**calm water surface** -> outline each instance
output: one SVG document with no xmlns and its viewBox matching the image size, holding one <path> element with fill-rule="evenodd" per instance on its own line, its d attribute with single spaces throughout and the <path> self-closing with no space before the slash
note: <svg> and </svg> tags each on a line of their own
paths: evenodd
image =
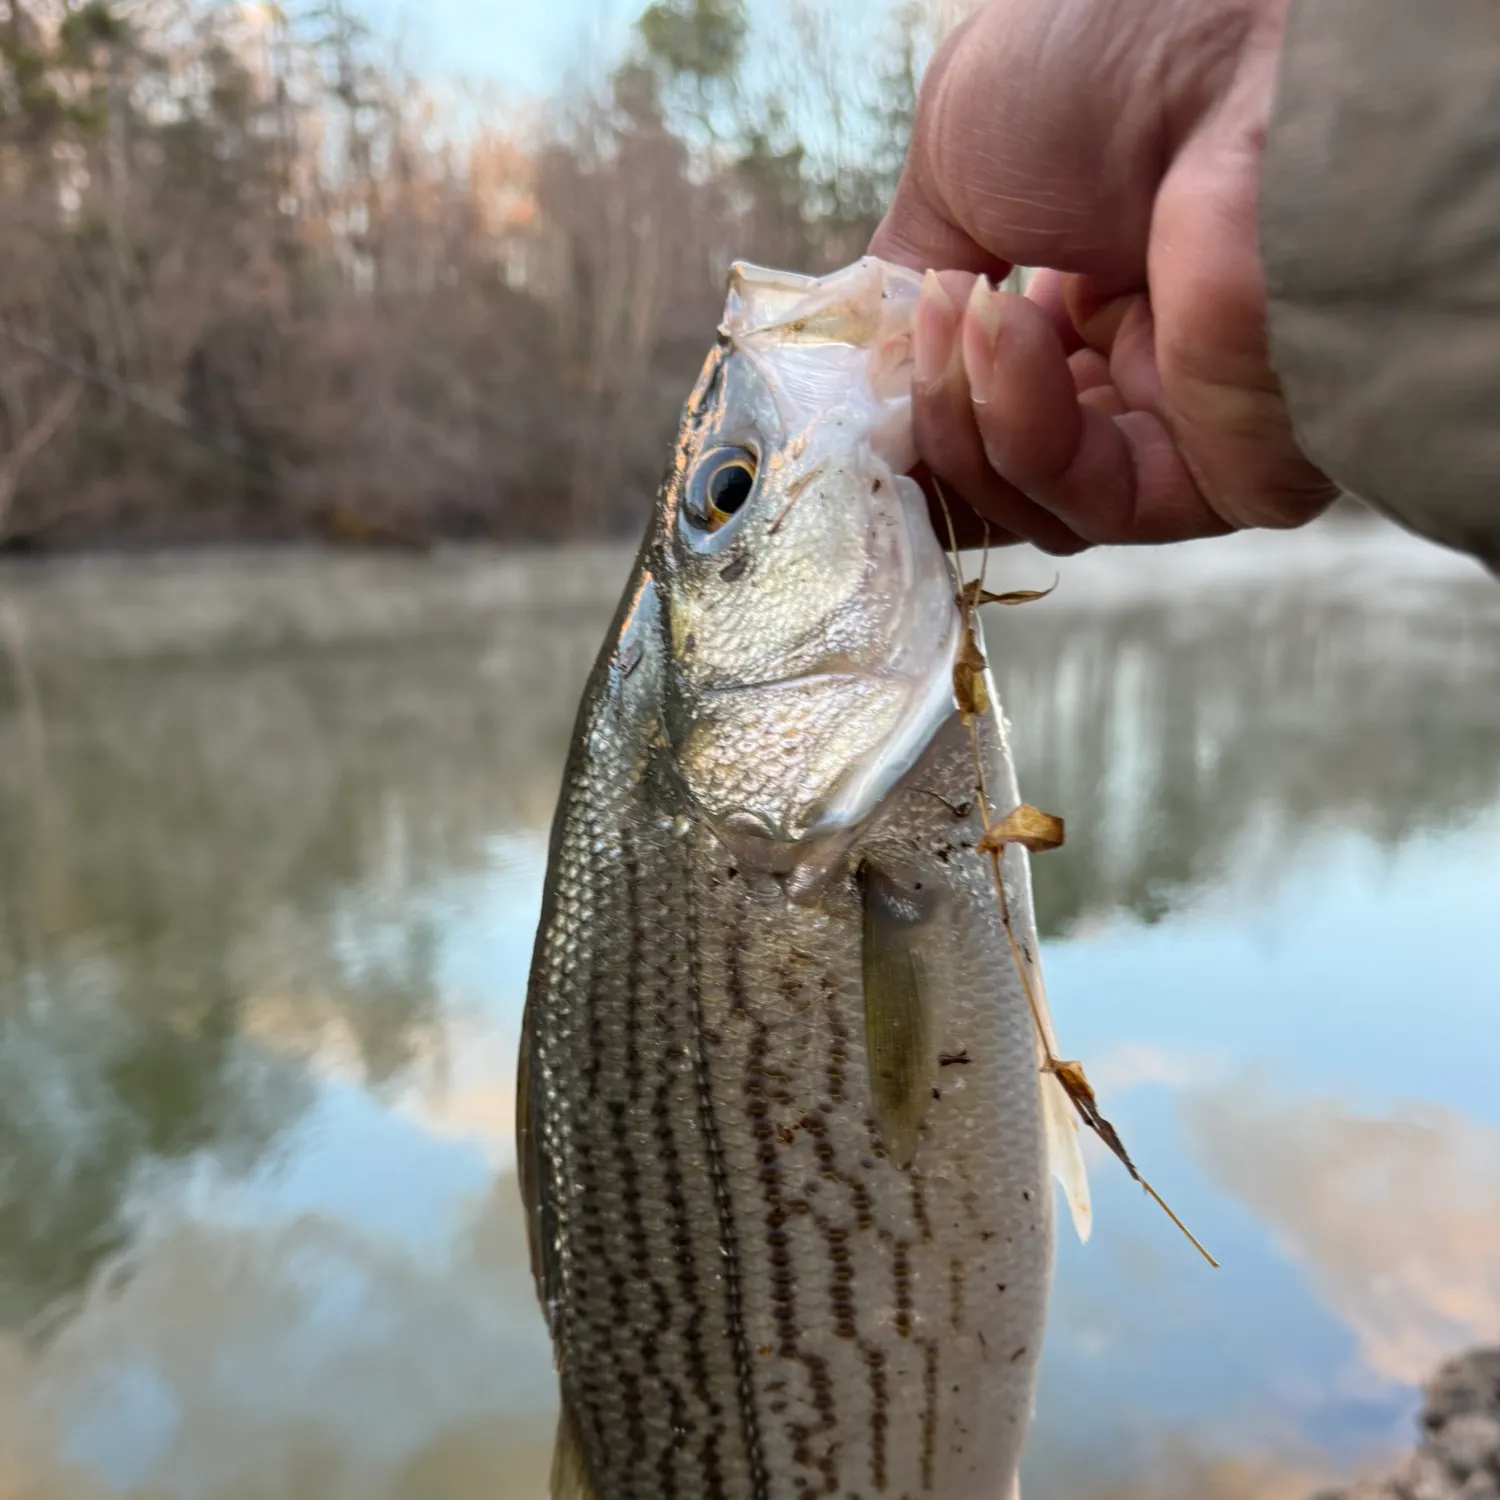
<svg viewBox="0 0 1500 1500">
<path fill-rule="evenodd" d="M 52 1500 L 542 1500 L 555 1400 L 550 1358 L 527 1275 L 513 1171 L 513 1060 L 550 815 L 579 686 L 609 613 L 620 562 L 485 559 L 355 563 L 308 558 L 118 563 L 0 572 L 0 1495 Z M 1239 538 L 1167 555 L 1070 561 L 1051 600 L 991 621 L 991 645 L 1030 800 L 1067 816 L 1069 844 L 1036 864 L 1051 990 L 1066 1051 L 1084 1058 L 1137 1160 L 1225 1264 L 1212 1273 L 1108 1160 L 1093 1160 L 1098 1229 L 1087 1248 L 1063 1238 L 1026 1500 L 1105 1495 L 1290 1500 L 1405 1443 L 1418 1382 L 1442 1354 L 1500 1332 L 1500 587 L 1445 554 L 1375 532 L 1303 538 Z M 1047 581 L 1052 565 L 1015 557 L 1006 583 Z"/>
</svg>

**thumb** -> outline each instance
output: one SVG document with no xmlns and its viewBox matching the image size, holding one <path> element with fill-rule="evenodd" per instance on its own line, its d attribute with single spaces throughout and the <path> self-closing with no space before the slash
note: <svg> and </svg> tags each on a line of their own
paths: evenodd
<svg viewBox="0 0 1500 1500">
<path fill-rule="evenodd" d="M 1120 285 L 1145 285 L 1148 237 L 1155 192 L 1177 146 L 1229 81 L 1253 0 L 992 0 L 946 41 L 923 79 L 907 162 L 890 211 L 872 241 L 872 252 L 908 265 L 1000 273 L 1014 262 L 1086 273 Z"/>
</svg>

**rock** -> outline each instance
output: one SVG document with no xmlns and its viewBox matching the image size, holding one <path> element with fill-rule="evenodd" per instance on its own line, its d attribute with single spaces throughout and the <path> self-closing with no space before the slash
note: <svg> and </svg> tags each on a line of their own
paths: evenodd
<svg viewBox="0 0 1500 1500">
<path fill-rule="evenodd" d="M 1500 1349 L 1482 1349 L 1459 1357 L 1442 1365 L 1427 1385 L 1419 1421 L 1420 1437 L 1417 1449 L 1389 1475 L 1359 1481 L 1345 1490 L 1323 1492 L 1312 1500 L 1500 1500 Z"/>
<path fill-rule="evenodd" d="M 1490 1462 L 1500 1453 L 1500 1416 L 1478 1411 L 1467 1411 L 1450 1419 L 1433 1433 L 1428 1446 L 1431 1452 L 1448 1466 L 1456 1478 L 1464 1479 Z"/>
</svg>

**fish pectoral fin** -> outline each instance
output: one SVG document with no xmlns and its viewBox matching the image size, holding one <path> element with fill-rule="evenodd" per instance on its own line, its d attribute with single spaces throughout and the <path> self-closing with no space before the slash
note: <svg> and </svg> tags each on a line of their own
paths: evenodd
<svg viewBox="0 0 1500 1500">
<path fill-rule="evenodd" d="M 1043 1120 L 1049 1163 L 1066 1199 L 1074 1228 L 1081 1242 L 1087 1243 L 1091 1235 L 1092 1221 L 1091 1197 L 1081 1148 L 1078 1118 L 1073 1105 L 1057 1076 L 1049 1071 L 1044 1071 L 1041 1078 Z"/>
<path fill-rule="evenodd" d="M 1044 1132 L 1049 1164 L 1066 1200 L 1075 1231 L 1083 1244 L 1089 1241 L 1092 1225 L 1091 1198 L 1082 1151 L 1079 1118 L 1072 1102 L 1056 1073 L 1048 1065 L 1049 1059 L 1058 1057 L 1058 1045 L 1039 963 L 1035 961 L 1034 952 L 1025 972 L 1041 1034 L 1038 1038 L 1038 1065 L 1041 1070 L 1041 1098 Z"/>
<path fill-rule="evenodd" d="M 922 1124 L 932 1101 L 936 1063 L 932 1039 L 933 1000 L 937 992 L 943 925 L 934 919 L 947 891 L 939 884 L 885 868 L 867 859 L 858 868 L 862 905 L 862 974 L 868 1070 L 876 1123 L 890 1157 L 902 1168 L 910 1165 L 915 1156 Z"/>
<path fill-rule="evenodd" d="M 597 1492 L 589 1475 L 579 1427 L 570 1401 L 565 1393 L 557 1431 L 550 1480 L 550 1500 L 596 1500 Z"/>
</svg>

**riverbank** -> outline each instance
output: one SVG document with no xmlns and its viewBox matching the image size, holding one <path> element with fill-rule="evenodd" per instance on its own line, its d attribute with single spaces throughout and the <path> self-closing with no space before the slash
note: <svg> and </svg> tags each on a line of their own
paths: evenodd
<svg viewBox="0 0 1500 1500">
<path fill-rule="evenodd" d="M 518 613 L 554 609 L 602 612 L 617 598 L 635 549 L 627 545 L 580 546 L 568 549 L 441 547 L 423 555 L 306 546 L 235 547 L 67 555 L 0 563 L 0 603 L 35 655 L 122 659 L 340 645 L 356 646 L 473 636 Z"/>
<path fill-rule="evenodd" d="M 606 543 L 565 548 L 441 546 L 420 554 L 314 546 L 217 547 L 0 560 L 0 625 L 21 634 L 33 655 L 116 659 L 337 645 L 380 646 L 418 638 L 471 637 L 518 615 L 558 610 L 601 615 L 618 595 L 635 551 L 634 544 Z M 1446 613 L 1461 601 L 1467 613 L 1500 617 L 1500 590 L 1478 564 L 1381 523 L 1328 519 L 1294 533 L 1256 532 L 1166 548 L 1104 548 L 1063 560 L 1021 546 L 992 554 L 988 571 L 996 588 L 1058 587 L 1047 611 L 1088 614 L 1194 600 L 1207 610 L 1272 615 L 1308 592 L 1327 605 L 1372 606 L 1388 617 Z"/>
<path fill-rule="evenodd" d="M 1443 1363 L 1427 1385 L 1418 1422 L 1420 1437 L 1417 1447 L 1391 1473 L 1362 1479 L 1346 1489 L 1322 1490 L 1315 1500 L 1496 1500 L 1500 1495 L 1500 1348 L 1481 1348 Z"/>
</svg>

